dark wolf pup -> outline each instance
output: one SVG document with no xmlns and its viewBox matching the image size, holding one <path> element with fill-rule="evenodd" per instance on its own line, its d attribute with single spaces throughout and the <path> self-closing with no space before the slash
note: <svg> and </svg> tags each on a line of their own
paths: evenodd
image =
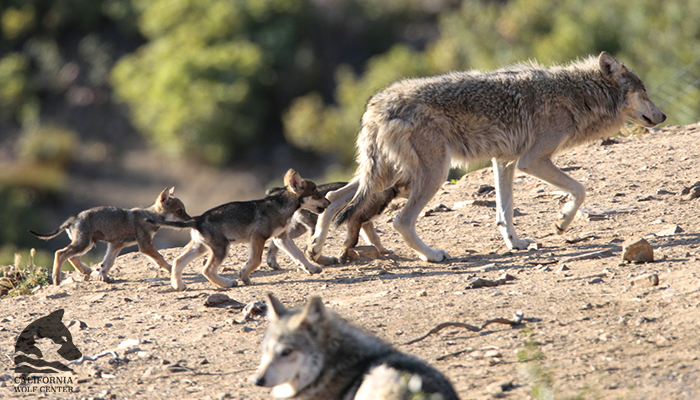
<svg viewBox="0 0 700 400">
<path fill-rule="evenodd" d="M 106 254 L 102 262 L 94 271 L 98 279 L 107 282 L 111 280 L 108 273 L 121 249 L 132 244 L 138 244 L 139 250 L 147 256 L 158 266 L 169 272 L 172 268 L 163 258 L 151 242 L 159 227 L 150 221 L 185 221 L 191 218 L 186 212 L 184 204 L 177 198 L 173 196 L 174 187 L 162 191 L 152 206 L 145 208 L 122 209 L 108 206 L 93 208 L 72 216 L 53 232 L 44 234 L 29 230 L 31 234 L 43 239 L 52 239 L 65 230 L 72 242 L 63 249 L 56 251 L 53 268 L 53 282 L 57 285 L 61 282 L 61 266 L 67 261 L 88 278 L 93 271 L 80 260 L 81 256 L 90 250 L 97 241 L 107 242 L 108 246 Z"/>
<path fill-rule="evenodd" d="M 309 273 L 320 273 L 322 268 L 310 263 L 301 251 L 289 237 L 287 230 L 293 215 L 300 208 L 309 210 L 316 213 L 322 213 L 331 203 L 318 192 L 316 185 L 311 181 L 304 179 L 291 168 L 284 177 L 285 189 L 278 193 L 260 200 L 228 203 L 209 210 L 203 214 L 185 222 L 154 221 L 155 224 L 178 228 L 192 228 L 192 238 L 182 254 L 175 259 L 171 276 L 171 285 L 176 290 L 185 290 L 186 286 L 182 280 L 182 271 L 187 264 L 208 251 L 212 254 L 201 272 L 208 280 L 218 286 L 226 288 L 236 286 L 236 280 L 222 277 L 218 273 L 218 269 L 227 255 L 229 243 L 250 243 L 249 259 L 240 272 L 240 278 L 246 285 L 250 283 L 250 275 L 260 264 L 265 242 L 270 238 Z"/>
<path fill-rule="evenodd" d="M 562 234 L 573 220 L 585 197 L 585 187 L 553 165 L 551 158 L 558 151 L 617 132 L 627 120 L 651 128 L 667 118 L 648 97 L 644 83 L 623 64 L 605 52 L 596 57 L 591 57 L 563 66 L 544 68 L 535 63 L 511 67 L 491 72 L 455 72 L 430 78 L 404 80 L 391 85 L 368 100 L 357 139 L 358 168 L 352 181 L 346 186 L 328 195 L 333 205 L 320 217 L 308 254 L 320 255 L 331 221 L 335 215 L 349 205 L 361 209 L 372 203 L 372 198 L 385 189 L 397 185 L 411 187 L 407 203 L 392 224 L 422 260 L 437 262 L 450 258 L 445 250 L 429 248 L 417 235 L 415 225 L 420 212 L 445 181 L 451 165 L 491 159 L 494 169 L 497 203 L 496 223 L 509 249 L 526 249 L 533 239 L 518 237 L 513 224 L 513 179 L 516 168 L 568 193 L 570 200 L 563 208 L 555 224 L 556 233 Z"/>
<path fill-rule="evenodd" d="M 417 358 L 400 352 L 376 337 L 362 331 L 325 309 L 323 302 L 319 297 L 312 297 L 304 308 L 288 310 L 272 294 L 266 294 L 268 326 L 262 343 L 261 362 L 256 374 L 250 378 L 257 386 L 272 387 L 273 397 L 309 400 L 394 400 L 414 398 L 456 400 L 458 396 L 448 379 L 438 371 Z"/>
<path fill-rule="evenodd" d="M 360 233 L 366 241 L 375 247 L 380 254 L 392 253 L 382 246 L 381 241 L 374 228 L 372 220 L 382 213 L 389 203 L 401 194 L 398 188 L 393 187 L 384 191 L 375 198 L 372 205 L 364 208 L 362 212 L 346 213 L 343 220 L 336 221 L 336 227 L 346 223 L 347 233 L 343 248 L 338 258 L 322 256 L 316 257 L 316 262 L 322 265 L 330 265 L 339 263 L 346 263 L 348 259 L 348 251 L 357 245 Z M 295 212 L 289 227 L 289 235 L 291 239 L 296 239 L 309 230 L 313 236 L 317 222 L 318 214 L 302 209 Z M 276 270 L 280 268 L 276 258 L 278 249 L 273 241 L 269 246 L 266 259 L 267 265 Z M 336 182 L 318 185 L 319 192 L 325 197 L 328 192 L 337 190 L 345 186 L 348 182 Z M 271 188 L 265 193 L 269 195 L 277 193 L 285 188 Z"/>
</svg>

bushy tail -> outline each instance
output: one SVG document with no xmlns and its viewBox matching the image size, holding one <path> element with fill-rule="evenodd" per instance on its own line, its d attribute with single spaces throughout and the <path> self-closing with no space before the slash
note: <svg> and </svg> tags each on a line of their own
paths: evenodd
<svg viewBox="0 0 700 400">
<path fill-rule="evenodd" d="M 382 191 L 393 186 L 399 178 L 398 170 L 392 161 L 396 158 L 385 152 L 383 147 L 392 146 L 394 143 L 383 143 L 387 139 L 391 139 L 393 135 L 381 130 L 392 130 L 391 123 L 371 124 L 365 123 L 365 118 L 372 119 L 371 111 L 367 111 L 363 117 L 363 127 L 358 135 L 357 144 L 358 151 L 357 158 L 358 166 L 354 178 L 349 184 L 358 183 L 358 188 L 352 200 L 335 215 L 334 222 L 337 226 L 347 221 L 353 214 L 365 212 L 365 207 L 372 205 Z"/>
<path fill-rule="evenodd" d="M 42 239 L 47 240 L 51 239 L 57 236 L 64 231 L 69 228 L 76 218 L 75 214 L 69 218 L 59 227 L 55 230 L 49 233 L 39 233 L 29 229 L 29 233 Z"/>
<path fill-rule="evenodd" d="M 154 225 L 161 226 L 165 226 L 178 229 L 195 228 L 196 226 L 196 220 L 192 219 L 187 221 L 160 221 L 149 219 L 145 221 Z"/>
</svg>

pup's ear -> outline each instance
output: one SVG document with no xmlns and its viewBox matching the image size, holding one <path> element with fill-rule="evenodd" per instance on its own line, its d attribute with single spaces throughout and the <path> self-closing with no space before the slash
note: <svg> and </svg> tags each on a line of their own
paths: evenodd
<svg viewBox="0 0 700 400">
<path fill-rule="evenodd" d="M 173 191 L 174 191 L 174 187 L 170 189 L 166 188 L 161 192 L 158 198 L 159 202 L 165 205 L 169 203 L 171 197 L 170 197 Z"/>
<path fill-rule="evenodd" d="M 602 72 L 603 76 L 607 77 L 608 79 L 617 80 L 621 77 L 626 69 L 624 65 L 607 52 L 604 51 L 600 53 L 598 58 L 600 71 Z"/>
<path fill-rule="evenodd" d="M 327 313 L 321 297 L 312 297 L 307 303 L 302 313 L 302 324 L 308 327 L 323 327 L 327 319 Z"/>
<path fill-rule="evenodd" d="M 304 181 L 302 177 L 295 171 L 293 169 L 289 169 L 285 176 L 284 181 L 286 187 L 295 194 L 299 194 L 303 192 L 304 186 Z"/>
<path fill-rule="evenodd" d="M 286 309 L 282 303 L 270 293 L 267 293 L 266 295 L 267 313 L 266 313 L 268 320 L 273 321 L 278 320 L 280 316 L 286 313 Z"/>
<path fill-rule="evenodd" d="M 168 193 L 169 193 L 169 196 L 173 196 L 174 194 L 174 187 L 175 186 L 171 187 Z"/>
</svg>

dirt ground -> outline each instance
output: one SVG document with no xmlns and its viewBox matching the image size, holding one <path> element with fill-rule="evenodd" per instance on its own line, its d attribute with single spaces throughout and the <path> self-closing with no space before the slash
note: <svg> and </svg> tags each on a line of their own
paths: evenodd
<svg viewBox="0 0 700 400">
<path fill-rule="evenodd" d="M 453 383 L 462 399 L 700 399 L 700 268 L 699 204 L 692 189 L 698 177 L 700 125 L 658 129 L 637 136 L 575 148 L 557 157 L 555 163 L 586 186 L 588 195 L 579 216 L 563 236 L 554 235 L 553 224 L 564 199 L 554 188 L 518 172 L 515 185 L 516 227 L 520 236 L 534 238 L 541 248 L 508 252 L 495 225 L 494 193 L 483 186 L 493 185 L 491 169 L 474 172 L 455 183 L 447 183 L 429 205 L 435 210 L 419 218 L 417 231 L 427 244 L 447 250 L 453 258 L 438 265 L 420 261 L 389 223 L 396 209 L 381 216 L 376 224 L 385 246 L 395 251 L 394 255 L 332 267 L 313 277 L 297 270 L 285 255 L 280 254 L 281 272 L 263 268 L 252 275 L 253 285 L 233 288 L 222 292 L 241 303 L 258 301 L 271 291 L 289 307 L 301 305 L 311 295 L 321 295 L 328 307 L 360 326 L 442 371 Z M 73 393 L 38 394 L 47 398 L 108 399 L 144 398 L 267 399 L 270 392 L 247 381 L 259 362 L 261 340 L 267 323 L 262 316 L 244 319 L 240 309 L 229 303 L 207 308 L 205 300 L 219 291 L 198 273 L 203 260 L 194 261 L 185 271 L 186 292 L 171 292 L 168 281 L 139 252 L 120 256 L 113 271 L 114 283 L 72 282 L 39 290 L 34 295 L 0 300 L 0 397 L 22 396 L 16 390 L 41 390 L 17 383 L 12 361 L 16 337 L 30 322 L 57 309 L 65 309 L 64 323 L 81 320 L 86 326 L 72 325 L 74 344 L 90 357 L 112 349 L 119 357 L 106 356 L 74 367 L 68 385 Z M 478 332 L 451 326 L 414 344 L 404 345 L 444 322 L 459 322 L 479 326 L 491 318 L 512 318 L 518 310 L 524 313 L 523 323 L 515 327 L 493 324 Z M 643 236 L 653 247 L 655 262 L 640 264 L 621 262 L 624 240 Z M 235 277 L 247 257 L 247 246 L 232 246 L 223 274 Z M 337 254 L 344 235 L 343 229 L 332 232 L 325 254 Z M 507 273 L 514 278 L 494 287 L 473 287 L 476 279 L 497 280 Z M 657 275 L 657 286 L 646 285 L 649 279 L 633 280 L 648 273 Z M 182 198 L 192 215 L 206 211 Z M 180 253 L 177 248 L 162 251 L 169 262 Z"/>
</svg>

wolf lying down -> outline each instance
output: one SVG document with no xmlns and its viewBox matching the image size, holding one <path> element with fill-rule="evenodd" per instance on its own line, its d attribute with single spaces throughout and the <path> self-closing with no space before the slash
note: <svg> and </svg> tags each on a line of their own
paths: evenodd
<svg viewBox="0 0 700 400">
<path fill-rule="evenodd" d="M 268 325 L 262 344 L 261 362 L 257 372 L 251 379 L 255 385 L 272 388 L 273 397 L 312 400 L 367 400 L 371 399 L 392 400 L 418 398 L 448 400 L 460 399 L 448 379 L 438 371 L 417 358 L 400 352 L 378 338 L 370 335 L 351 325 L 325 308 L 320 297 L 312 297 L 303 308 L 287 310 L 280 301 L 268 292 L 266 296 Z"/>
</svg>

